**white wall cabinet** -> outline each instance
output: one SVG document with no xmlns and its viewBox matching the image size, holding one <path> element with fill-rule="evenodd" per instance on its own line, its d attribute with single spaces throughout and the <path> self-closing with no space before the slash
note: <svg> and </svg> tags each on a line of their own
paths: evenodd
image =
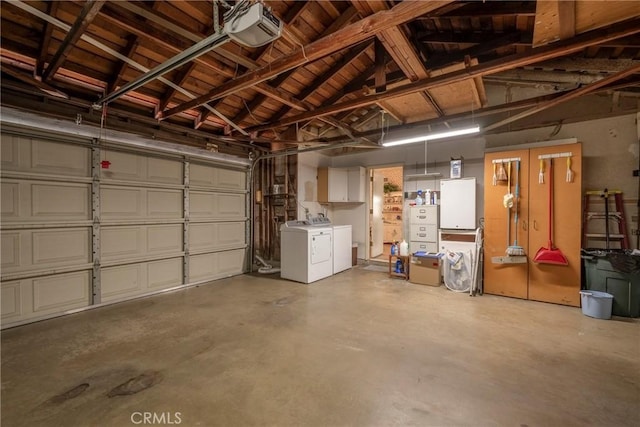
<svg viewBox="0 0 640 427">
<path fill-rule="evenodd" d="M 341 202 L 352 202 L 363 203 L 365 200 L 365 189 L 366 175 L 365 168 L 361 167 L 337 168 L 326 167 L 322 168 L 318 168 L 318 203 Z"/>
</svg>

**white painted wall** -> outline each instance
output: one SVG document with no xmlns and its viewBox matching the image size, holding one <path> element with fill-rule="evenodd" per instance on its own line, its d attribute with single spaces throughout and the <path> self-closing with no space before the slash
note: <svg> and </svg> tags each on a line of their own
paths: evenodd
<svg viewBox="0 0 640 427">
<path fill-rule="evenodd" d="M 298 156 L 298 202 L 297 219 L 305 219 L 305 207 L 313 215 L 326 212 L 326 208 L 320 205 L 317 201 L 317 167 L 329 166 L 331 161 L 329 157 L 316 152 L 302 154 Z"/>
<path fill-rule="evenodd" d="M 519 145 L 544 141 L 574 138 L 583 143 L 583 190 L 610 188 L 623 190 L 625 200 L 625 210 L 630 229 L 638 228 L 632 220 L 637 213 L 638 178 L 632 177 L 632 171 L 639 168 L 639 132 L 635 114 L 563 125 L 558 129 L 554 126 L 530 130 L 448 141 L 433 141 L 428 143 L 427 154 L 427 172 L 440 172 L 443 178 L 449 178 L 450 157 L 464 157 L 464 177 L 476 176 L 478 182 L 477 201 L 478 220 L 482 215 L 484 207 L 483 162 L 485 149 L 511 149 Z M 355 166 L 376 167 L 405 164 L 405 174 L 424 173 L 424 145 L 420 143 L 397 147 L 372 149 L 362 153 L 349 154 L 330 158 L 317 153 L 300 154 L 299 159 L 302 173 L 309 177 L 313 176 L 313 164 L 320 164 L 338 167 Z M 355 226 L 360 222 L 364 228 L 366 206 L 361 211 L 353 207 L 344 206 L 338 208 L 334 206 L 327 209 L 331 220 L 339 219 L 341 223 L 350 223 Z M 412 192 L 421 189 L 439 189 L 439 179 L 405 181 L 403 191 Z M 630 235 L 632 247 L 636 247 L 636 238 Z M 359 241 L 360 237 L 354 231 L 354 241 Z M 302 184 L 307 178 L 299 180 Z M 300 200 L 307 200 L 306 196 Z"/>
</svg>

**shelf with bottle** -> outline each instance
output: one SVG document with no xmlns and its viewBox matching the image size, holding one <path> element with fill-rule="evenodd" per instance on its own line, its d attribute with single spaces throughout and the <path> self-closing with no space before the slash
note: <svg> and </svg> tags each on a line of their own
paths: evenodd
<svg viewBox="0 0 640 427">
<path fill-rule="evenodd" d="M 384 194 L 383 205 L 383 213 L 395 213 L 401 215 L 403 210 L 403 193 L 400 191 L 392 191 Z"/>
</svg>

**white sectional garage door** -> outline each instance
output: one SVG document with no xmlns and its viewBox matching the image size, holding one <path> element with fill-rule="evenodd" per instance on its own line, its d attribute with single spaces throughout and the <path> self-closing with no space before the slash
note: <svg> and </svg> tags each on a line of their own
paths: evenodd
<svg viewBox="0 0 640 427">
<path fill-rule="evenodd" d="M 1 194 L 2 326 L 6 327 L 56 315 L 98 304 L 124 300 L 169 289 L 244 273 L 247 251 L 246 170 L 215 164 L 153 153 L 117 150 L 104 150 L 88 141 L 84 143 L 43 139 L 39 137 L 3 132 L 1 136 L 2 171 Z M 111 163 L 107 170 L 99 166 L 104 159 Z"/>
</svg>

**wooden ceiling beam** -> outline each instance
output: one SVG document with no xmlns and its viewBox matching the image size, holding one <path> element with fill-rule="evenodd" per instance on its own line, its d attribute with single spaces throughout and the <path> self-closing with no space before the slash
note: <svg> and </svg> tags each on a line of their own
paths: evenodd
<svg viewBox="0 0 640 427">
<path fill-rule="evenodd" d="M 173 80 L 177 86 L 182 87 L 187 79 L 192 73 L 196 66 L 196 62 L 191 62 L 182 66 L 178 71 L 176 75 Z M 156 115 L 167 107 L 169 103 L 173 97 L 177 92 L 175 88 L 168 87 L 166 91 L 162 96 L 159 101 L 156 108 Z"/>
<path fill-rule="evenodd" d="M 114 24 L 126 29 L 131 32 L 140 37 L 144 37 L 173 52 L 178 53 L 190 46 L 188 42 L 178 38 L 164 34 L 150 27 L 146 29 L 139 23 L 128 18 L 112 10 L 104 10 L 102 16 Z M 298 100 L 297 100 L 289 93 L 281 89 L 275 88 L 265 83 L 260 83 L 253 89 L 269 97 L 278 101 L 294 107 L 301 111 L 307 111 L 307 107 L 303 108 Z M 191 62 L 202 65 L 217 72 L 226 77 L 233 77 L 236 71 L 213 62 L 205 56 L 200 56 Z M 158 110 L 156 113 L 156 118 L 162 118 L 162 113 Z"/>
<path fill-rule="evenodd" d="M 48 66 L 42 74 L 42 81 L 49 82 L 64 62 L 70 51 L 86 30 L 93 20 L 97 15 L 104 4 L 107 0 L 87 0 L 78 16 L 56 52 Z"/>
<path fill-rule="evenodd" d="M 289 125 L 297 122 L 350 110 L 372 104 L 384 99 L 397 97 L 465 80 L 471 78 L 484 76 L 568 55 L 604 42 L 640 32 L 640 19 L 631 19 L 611 27 L 595 30 L 581 34 L 569 40 L 560 41 L 551 45 L 535 48 L 528 52 L 520 54 L 516 54 L 439 76 L 421 80 L 398 87 L 379 94 L 373 94 L 337 104 L 327 105 L 317 108 L 313 111 L 286 118 L 278 122 L 248 130 L 253 131 L 269 128 Z"/>
<path fill-rule="evenodd" d="M 428 78 L 430 74 L 424 62 L 419 53 L 409 39 L 405 28 L 401 26 L 397 26 L 380 31 L 376 36 L 397 65 L 405 74 L 408 79 L 412 81 Z M 362 1 L 351 0 L 355 7 L 360 11 L 361 15 L 366 16 L 372 13 L 389 9 L 385 1 L 378 0 L 370 0 Z M 433 95 L 427 90 L 423 90 L 421 94 L 422 99 L 435 111 L 438 116 L 444 116 L 445 114 L 443 110 Z M 398 121 L 403 122 L 407 119 L 398 114 L 394 109 L 392 105 L 384 101 L 379 101 L 378 105 L 390 113 Z M 381 92 L 387 89 L 379 86 L 376 78 L 376 92 Z M 376 77 L 381 73 L 384 74 L 384 70 L 376 69 Z"/>
<path fill-rule="evenodd" d="M 634 66 L 593 83 L 571 91 L 553 100 L 548 101 L 525 111 L 519 113 L 500 121 L 484 127 L 483 131 L 490 131 L 530 116 L 556 106 L 560 104 L 588 94 L 598 89 L 640 72 L 640 63 Z"/>
<path fill-rule="evenodd" d="M 151 23 L 157 24 L 165 34 L 168 30 L 179 36 L 187 39 L 196 44 L 208 35 L 197 32 L 197 33 L 185 28 L 182 23 L 154 9 L 155 4 L 150 6 L 137 2 L 124 1 L 115 3 L 119 7 L 139 15 Z M 224 45 L 208 52 L 219 61 L 235 69 L 236 63 L 244 67 L 250 69 L 258 68 L 258 64 L 250 58 L 238 54 L 228 49 L 226 49 Z"/>
<path fill-rule="evenodd" d="M 39 80 L 29 73 L 19 68 L 3 63 L 2 66 L 1 71 L 13 77 L 18 80 L 35 87 L 40 91 L 58 98 L 68 99 L 70 97 L 61 91 L 45 82 Z M 6 85 L 6 80 L 2 82 Z"/>
<path fill-rule="evenodd" d="M 421 31 L 416 33 L 416 39 L 423 43 L 454 44 L 463 44 L 480 45 L 494 42 L 496 38 L 504 36 L 508 38 L 511 34 L 518 33 L 517 31 L 501 33 L 502 34 L 490 33 L 469 32 L 453 33 L 455 32 L 437 33 Z M 518 44 L 531 45 L 532 43 L 532 39 L 530 35 L 520 34 L 520 40 L 517 40 Z"/>
<path fill-rule="evenodd" d="M 349 52 L 339 61 L 320 77 L 314 80 L 314 82 L 301 93 L 297 95 L 296 99 L 304 100 L 320 86 L 357 57 L 361 52 L 349 59 Z M 336 20 L 322 32 L 319 38 L 325 37 L 346 25 L 357 15 L 357 11 L 351 6 Z M 240 120 L 233 119 L 236 123 L 244 119 L 268 97 L 263 94 L 259 94 L 239 116 Z M 276 87 L 283 83 L 286 78 L 295 72 L 295 69 L 291 69 L 273 79 L 272 85 Z M 290 106 L 285 105 L 269 120 L 277 120 L 291 110 Z M 365 50 L 369 43 L 363 42 Z M 302 44 L 302 40 L 295 40 L 298 44 Z M 313 87 L 313 89 L 308 88 Z"/>
<path fill-rule="evenodd" d="M 233 119 L 233 123 L 240 123 L 250 115 L 252 115 L 254 110 L 260 106 L 267 98 L 267 96 L 261 93 L 257 93 L 254 97 Z M 282 18 L 283 26 L 287 26 L 291 24 L 300 17 L 309 3 L 305 1 L 294 2 Z M 279 87 L 295 70 L 293 69 L 279 75 L 269 83 L 274 87 Z M 268 44 L 258 49 L 255 59 L 259 62 L 273 44 Z"/>
<path fill-rule="evenodd" d="M 234 117 L 233 122 L 236 123 L 240 123 L 244 120 L 250 115 L 252 115 L 254 110 L 260 106 L 268 97 L 268 96 L 263 93 L 258 92 L 258 94 L 241 110 L 239 114 Z M 295 70 L 293 69 L 279 75 L 271 81 L 271 87 L 278 88 Z"/>
<path fill-rule="evenodd" d="M 209 109 L 205 108 L 201 108 L 199 114 L 194 120 L 194 129 L 199 130 L 213 112 Z M 214 109 L 216 109 L 221 100 L 217 100 L 217 101 L 207 104 Z M 220 127 L 220 123 L 216 123 L 219 125 Z"/>
<path fill-rule="evenodd" d="M 127 63 L 123 61 L 118 61 L 117 69 L 113 76 L 110 80 L 107 85 L 106 93 L 109 93 L 115 90 L 118 86 L 127 67 Z M 123 56 L 132 57 L 139 44 L 138 37 L 134 35 L 130 35 L 125 49 L 121 52 Z"/>
<path fill-rule="evenodd" d="M 319 76 L 296 97 L 303 101 L 334 76 L 364 52 L 370 45 L 370 41 L 364 41 L 352 48 L 326 72 Z M 283 107 L 270 118 L 270 121 L 276 121 L 288 113 L 292 109 L 289 107 Z"/>
<path fill-rule="evenodd" d="M 377 13 L 345 27 L 331 34 L 274 61 L 267 65 L 228 82 L 195 99 L 163 112 L 163 119 L 185 111 L 212 100 L 220 98 L 255 85 L 288 70 L 329 55 L 365 40 L 378 32 L 411 20 L 418 16 L 425 14 L 451 2 L 446 0 L 444 1 L 418 2 L 403 2 L 386 11 Z"/>
<path fill-rule="evenodd" d="M 463 7 L 438 16 L 445 18 L 468 19 L 478 17 L 488 17 L 497 18 L 515 16 L 535 16 L 536 12 L 536 1 L 532 1 L 524 2 L 520 1 L 492 2 L 467 2 Z"/>
<path fill-rule="evenodd" d="M 485 107 L 474 111 L 474 118 L 490 116 L 536 106 L 548 101 L 553 100 L 568 92 L 560 92 L 522 100 L 497 105 L 489 107 Z M 454 122 L 458 120 L 468 120 L 470 116 L 469 112 L 451 114 L 441 118 L 437 118 L 401 125 L 392 126 L 387 130 L 390 132 L 414 129 L 432 125 L 437 125 L 441 124 L 445 121 L 450 122 Z M 380 128 L 360 132 L 356 135 L 361 136 L 366 136 L 370 137 L 380 134 Z M 329 138 L 327 142 L 334 142 L 339 140 L 339 138 Z"/>
<path fill-rule="evenodd" d="M 182 38 L 174 36 L 156 29 L 153 26 L 145 25 L 144 21 L 134 20 L 123 15 L 113 9 L 113 5 L 109 4 L 109 6 L 102 11 L 101 17 L 113 24 L 139 37 L 150 41 L 158 46 L 168 50 L 177 54 L 187 49 L 192 46 L 191 42 Z M 205 55 L 203 55 L 193 60 L 215 71 L 225 77 L 233 77 L 235 73 L 235 69 L 231 67 L 213 60 Z"/>
<path fill-rule="evenodd" d="M 425 64 L 428 69 L 435 69 L 442 68 L 448 65 L 464 61 L 465 56 L 473 57 L 477 57 L 511 45 L 522 40 L 522 34 L 517 31 L 504 34 L 498 34 L 493 36 L 487 37 L 485 41 L 469 48 L 440 54 L 431 55 Z"/>
<path fill-rule="evenodd" d="M 51 24 L 45 21 L 44 25 L 43 34 L 40 45 L 39 53 L 34 71 L 35 76 L 42 76 L 44 69 L 44 65 L 46 61 L 52 33 L 54 26 Z M 47 12 L 49 16 L 55 17 L 60 2 L 52 1 L 48 3 Z"/>
</svg>

